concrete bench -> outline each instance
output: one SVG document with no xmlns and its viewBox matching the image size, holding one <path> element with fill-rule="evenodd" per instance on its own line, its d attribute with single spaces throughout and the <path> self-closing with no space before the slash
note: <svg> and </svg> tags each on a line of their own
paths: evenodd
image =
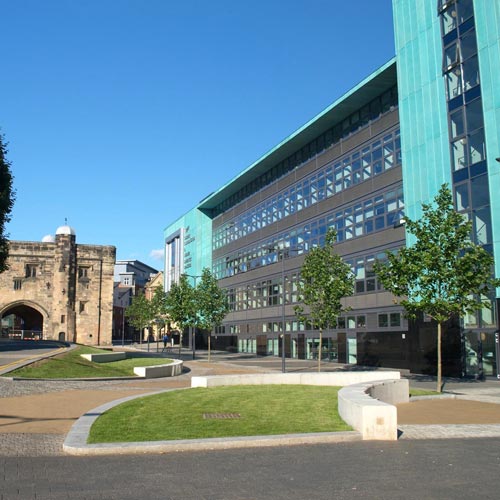
<svg viewBox="0 0 500 500">
<path fill-rule="evenodd" d="M 170 377 L 180 375 L 182 372 L 183 365 L 183 361 L 179 360 L 176 360 L 171 363 L 162 365 L 158 365 L 142 367 L 134 367 L 134 373 L 138 376 L 148 378 Z"/>
<path fill-rule="evenodd" d="M 183 365 L 183 361 L 179 360 L 175 360 L 171 363 L 167 364 L 141 367 L 134 367 L 134 374 L 140 377 L 149 378 L 170 377 L 179 375 L 182 373 Z M 82 357 L 92 362 L 103 363 L 127 359 L 128 357 L 126 352 L 112 352 L 108 353 L 82 354 Z"/>
<path fill-rule="evenodd" d="M 338 372 L 329 372 L 317 373 L 311 372 L 303 373 L 278 373 L 248 374 L 217 376 L 196 376 L 191 378 L 191 387 L 211 387 L 231 385 L 267 385 L 271 384 L 306 385 L 345 386 L 358 383 L 376 380 L 400 379 L 400 373 L 396 371 L 340 371 Z"/>
<path fill-rule="evenodd" d="M 81 354 L 81 358 L 82 357 L 92 362 L 99 363 L 104 363 L 113 361 L 124 360 L 127 356 L 125 352 L 110 352 L 108 353 Z"/>
<path fill-rule="evenodd" d="M 342 419 L 362 434 L 363 440 L 397 440 L 398 435 L 397 426 L 397 409 L 393 404 L 405 403 L 409 402 L 409 380 L 398 379 L 400 380 L 373 381 L 355 384 L 342 388 L 338 394 L 338 410 Z"/>
</svg>

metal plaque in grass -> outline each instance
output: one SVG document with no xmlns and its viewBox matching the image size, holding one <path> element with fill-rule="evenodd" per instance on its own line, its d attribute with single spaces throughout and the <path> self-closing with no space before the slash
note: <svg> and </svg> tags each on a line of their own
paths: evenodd
<svg viewBox="0 0 500 500">
<path fill-rule="evenodd" d="M 204 419 L 238 419 L 242 416 L 238 413 L 204 413 L 203 416 Z"/>
</svg>

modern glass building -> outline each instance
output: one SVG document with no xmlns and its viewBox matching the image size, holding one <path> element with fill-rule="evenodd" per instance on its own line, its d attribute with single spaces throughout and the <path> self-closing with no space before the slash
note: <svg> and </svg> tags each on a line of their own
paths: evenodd
<svg viewBox="0 0 500 500">
<path fill-rule="evenodd" d="M 216 339 L 220 345 L 233 344 L 239 351 L 281 356 L 281 335 L 285 335 L 285 356 L 310 359 L 320 357 L 334 361 L 403 368 L 418 372 L 432 372 L 435 368 L 435 325 L 425 318 L 409 323 L 391 295 L 382 289 L 373 271 L 373 261 L 406 244 L 403 216 L 418 217 L 422 202 L 430 202 L 445 181 L 453 188 L 457 209 L 473 220 L 475 240 L 496 255 L 500 255 L 500 222 L 495 222 L 500 209 L 491 191 L 499 174 L 500 87 L 495 77 L 500 68 L 500 0 L 393 0 L 396 47 L 396 57 L 371 75 L 225 185 L 165 229 L 165 289 L 183 273 L 191 275 L 194 283 L 204 267 L 210 267 L 228 292 L 231 309 Z M 297 282 L 305 254 L 315 245 L 322 245 L 328 227 L 337 229 L 337 250 L 352 267 L 356 277 L 355 295 L 345 300 L 352 310 L 338 320 L 338 328 L 326 331 L 323 352 L 318 352 L 319 333 L 297 320 L 292 309 L 297 302 Z M 497 368 L 494 334 L 498 327 L 496 296 L 492 293 L 493 308 L 449 323 L 445 336 L 444 373 L 450 375 L 495 375 Z M 500 277 L 500 263 L 497 259 L 496 274 Z"/>
</svg>

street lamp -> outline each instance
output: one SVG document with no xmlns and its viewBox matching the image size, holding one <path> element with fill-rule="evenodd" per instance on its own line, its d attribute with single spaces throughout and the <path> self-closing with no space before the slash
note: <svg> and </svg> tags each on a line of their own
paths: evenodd
<svg viewBox="0 0 500 500">
<path fill-rule="evenodd" d="M 195 360 L 196 341 L 195 338 L 196 327 L 192 326 L 191 328 L 192 332 L 191 336 L 192 344 L 192 359 Z M 194 287 L 196 290 L 197 283 L 197 279 L 203 277 L 200 275 L 194 275 L 184 274 L 188 277 L 193 278 L 194 283 Z"/>
</svg>

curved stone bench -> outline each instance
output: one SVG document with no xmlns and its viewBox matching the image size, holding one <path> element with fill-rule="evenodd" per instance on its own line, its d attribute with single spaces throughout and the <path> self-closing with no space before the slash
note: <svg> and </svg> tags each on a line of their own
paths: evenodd
<svg viewBox="0 0 500 500">
<path fill-rule="evenodd" d="M 405 403 L 409 402 L 409 381 L 404 379 L 397 380 L 373 381 L 355 384 L 342 388 L 338 394 L 338 410 L 342 419 L 362 434 L 363 440 L 397 440 L 398 435 L 397 426 L 397 409 L 393 404 Z"/>
<path fill-rule="evenodd" d="M 191 387 L 212 387 L 230 385 L 267 385 L 271 384 L 306 385 L 316 385 L 339 386 L 343 387 L 348 385 L 377 380 L 400 379 L 400 373 L 396 371 L 341 371 L 337 372 L 328 372 L 316 373 L 312 372 L 290 373 L 277 373 L 249 374 L 214 376 L 194 376 L 191 380 Z"/>
<path fill-rule="evenodd" d="M 140 377 L 147 378 L 151 378 L 170 377 L 179 375 L 182 373 L 183 365 L 183 360 L 174 360 L 173 362 L 168 364 L 139 367 L 134 367 L 134 374 Z M 127 359 L 129 357 L 126 352 L 112 352 L 108 353 L 81 354 L 82 357 L 92 362 L 102 363 Z"/>
<path fill-rule="evenodd" d="M 392 405 L 409 401 L 409 381 L 400 379 L 400 373 L 395 371 L 357 371 L 353 372 L 299 373 L 282 373 L 250 374 L 218 376 L 192 377 L 191 387 L 212 387 L 232 385 L 262 385 L 273 384 L 326 385 L 343 387 L 338 394 L 338 411 L 343 420 L 362 434 L 362 438 L 368 440 L 397 440 L 397 408 Z"/>
<path fill-rule="evenodd" d="M 183 364 L 183 360 L 176 360 L 171 363 L 162 365 L 158 365 L 142 367 L 134 367 L 134 373 L 140 377 L 149 378 L 170 377 L 180 375 L 182 372 Z"/>
</svg>

